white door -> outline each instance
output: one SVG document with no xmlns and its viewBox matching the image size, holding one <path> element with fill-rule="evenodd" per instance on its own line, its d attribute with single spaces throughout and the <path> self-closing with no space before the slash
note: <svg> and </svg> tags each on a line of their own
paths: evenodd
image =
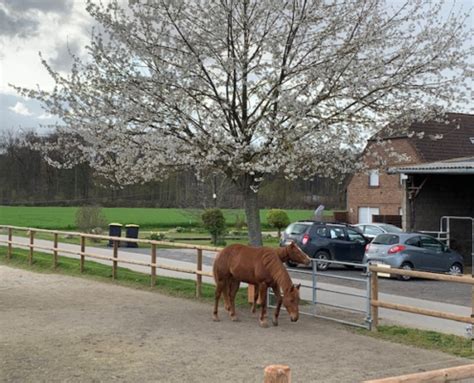
<svg viewBox="0 0 474 383">
<path fill-rule="evenodd" d="M 358 212 L 358 223 L 372 223 L 372 215 L 378 215 L 379 213 L 379 208 L 365 207 L 359 207 Z"/>
</svg>

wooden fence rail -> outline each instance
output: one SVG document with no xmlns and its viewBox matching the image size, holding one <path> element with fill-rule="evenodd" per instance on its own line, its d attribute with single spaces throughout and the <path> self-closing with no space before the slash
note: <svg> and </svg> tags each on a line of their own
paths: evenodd
<svg viewBox="0 0 474 383">
<path fill-rule="evenodd" d="M 408 270 L 391 268 L 379 267 L 373 265 L 369 267 L 371 274 L 371 305 L 372 329 L 376 332 L 378 324 L 378 307 L 434 317 L 442 319 L 446 319 L 474 325 L 474 278 L 468 275 L 460 276 L 435 273 Z M 401 275 L 419 278 L 434 280 L 468 284 L 472 286 L 472 307 L 471 316 L 464 316 L 432 310 L 425 309 L 406 305 L 387 302 L 379 300 L 378 295 L 378 272 L 386 274 Z"/>
<path fill-rule="evenodd" d="M 73 232 L 62 231 L 4 225 L 0 225 L 0 229 L 8 231 L 8 240 L 0 240 L 0 243 L 7 243 L 7 259 L 12 258 L 12 251 L 13 247 L 20 247 L 29 249 L 28 256 L 28 261 L 29 265 L 33 264 L 35 250 L 51 251 L 53 256 L 53 268 L 57 268 L 58 262 L 59 252 L 69 254 L 78 255 L 80 260 L 80 273 L 84 272 L 84 264 L 86 258 L 90 258 L 102 260 L 111 261 L 112 265 L 112 278 L 117 279 L 117 268 L 119 263 L 137 265 L 150 267 L 150 282 L 151 286 L 156 285 L 156 270 L 161 269 L 191 274 L 196 274 L 196 296 L 200 298 L 202 291 L 202 276 L 212 277 L 213 273 L 203 271 L 203 251 L 210 251 L 217 252 L 223 249 L 218 247 L 195 245 L 181 243 L 140 239 L 136 238 L 120 237 Z M 189 249 L 196 249 L 196 269 L 188 269 L 157 263 L 157 247 L 161 246 Z M 138 260 L 124 259 L 119 258 L 119 248 L 120 242 L 133 242 L 151 245 L 150 256 L 150 262 L 146 262 Z M 86 239 L 94 239 L 107 240 L 112 242 L 112 256 L 106 256 L 86 251 Z M 80 250 L 74 250 L 64 249 L 59 247 L 59 235 L 66 235 L 70 237 L 78 237 Z M 44 246 L 35 244 L 35 233 L 45 233 L 53 235 L 52 246 Z M 18 242 L 13 240 L 13 231 L 21 231 L 26 232 L 29 239 L 28 244 Z"/>
</svg>

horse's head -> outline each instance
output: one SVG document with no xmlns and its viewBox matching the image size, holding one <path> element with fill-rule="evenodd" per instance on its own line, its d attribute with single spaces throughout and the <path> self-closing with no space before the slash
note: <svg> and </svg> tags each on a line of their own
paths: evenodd
<svg viewBox="0 0 474 383">
<path fill-rule="evenodd" d="M 307 265 L 311 264 L 311 260 L 306 253 L 304 253 L 298 245 L 293 241 L 287 247 L 287 252 L 290 260 L 296 263 Z"/>
<path fill-rule="evenodd" d="M 287 310 L 290 316 L 291 322 L 296 322 L 299 317 L 299 310 L 298 306 L 299 302 L 299 291 L 301 284 L 293 285 L 288 292 L 283 295 L 283 303 Z"/>
</svg>

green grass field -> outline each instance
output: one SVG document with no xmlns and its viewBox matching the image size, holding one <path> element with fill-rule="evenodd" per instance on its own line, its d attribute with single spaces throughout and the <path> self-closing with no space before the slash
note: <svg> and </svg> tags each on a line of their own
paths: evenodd
<svg viewBox="0 0 474 383">
<path fill-rule="evenodd" d="M 202 210 L 197 209 L 153 208 L 102 208 L 106 219 L 110 223 L 133 224 L 139 225 L 143 229 L 170 228 L 179 226 L 184 227 L 194 227 L 199 226 Z M 33 227 L 46 229 L 67 230 L 75 230 L 75 215 L 78 207 L 44 207 L 0 206 L 0 224 L 27 227 Z M 228 226 L 233 226 L 238 215 L 241 219 L 245 219 L 245 215 L 243 209 L 222 209 Z M 291 222 L 301 219 L 306 219 L 311 218 L 313 210 L 286 210 Z M 268 209 L 262 209 L 260 213 L 263 227 L 268 228 L 266 220 Z M 328 210 L 325 214 L 331 214 Z"/>
</svg>

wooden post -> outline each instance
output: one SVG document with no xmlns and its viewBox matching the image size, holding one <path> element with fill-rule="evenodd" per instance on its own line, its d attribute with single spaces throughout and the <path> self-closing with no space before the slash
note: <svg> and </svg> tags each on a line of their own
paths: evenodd
<svg viewBox="0 0 474 383">
<path fill-rule="evenodd" d="M 117 259 L 116 258 L 118 257 L 118 250 L 119 242 L 116 240 L 114 240 L 113 243 L 113 258 Z M 117 261 L 114 260 L 113 262 L 112 273 L 112 278 L 115 280 L 117 277 Z"/>
<path fill-rule="evenodd" d="M 53 268 L 56 269 L 58 264 L 58 251 L 56 250 L 58 247 L 58 233 L 54 233 L 53 248 L 54 248 L 53 253 Z"/>
<path fill-rule="evenodd" d="M 199 272 L 195 275 L 197 276 L 196 291 L 196 298 L 200 298 L 202 294 L 202 276 Z M 202 271 L 202 264 L 203 258 L 202 249 L 197 249 L 197 270 L 198 272 Z"/>
<path fill-rule="evenodd" d="M 29 265 L 31 266 L 33 262 L 34 243 L 34 238 L 35 232 L 32 230 L 30 230 L 30 242 L 29 240 L 30 245 L 28 261 L 29 261 Z"/>
<path fill-rule="evenodd" d="M 265 368 L 264 373 L 264 383 L 291 383 L 291 371 L 289 367 L 285 365 L 270 365 Z"/>
<path fill-rule="evenodd" d="M 12 228 L 8 228 L 8 245 L 7 258 L 10 259 L 11 259 L 12 255 L 12 244 L 13 230 Z"/>
<path fill-rule="evenodd" d="M 371 274 L 371 302 L 376 301 L 378 301 L 378 276 L 377 271 L 372 271 Z M 372 305 L 371 306 L 372 327 L 372 331 L 377 331 L 378 323 L 379 320 L 378 315 L 378 306 Z"/>
<path fill-rule="evenodd" d="M 156 263 L 157 253 L 156 248 L 156 244 L 153 243 L 151 249 L 151 264 L 152 262 L 151 271 L 151 285 L 152 287 L 156 285 L 156 266 L 154 266 Z"/>
<path fill-rule="evenodd" d="M 472 304 L 471 315 L 471 319 L 474 319 L 474 285 L 471 286 Z M 474 351 L 474 325 L 471 324 L 471 350 Z"/>
<path fill-rule="evenodd" d="M 85 250 L 85 242 L 86 238 L 82 235 L 81 234 L 80 241 L 81 250 L 80 259 L 80 272 L 82 273 L 84 272 L 84 268 L 85 254 L 84 256 Z"/>
</svg>

